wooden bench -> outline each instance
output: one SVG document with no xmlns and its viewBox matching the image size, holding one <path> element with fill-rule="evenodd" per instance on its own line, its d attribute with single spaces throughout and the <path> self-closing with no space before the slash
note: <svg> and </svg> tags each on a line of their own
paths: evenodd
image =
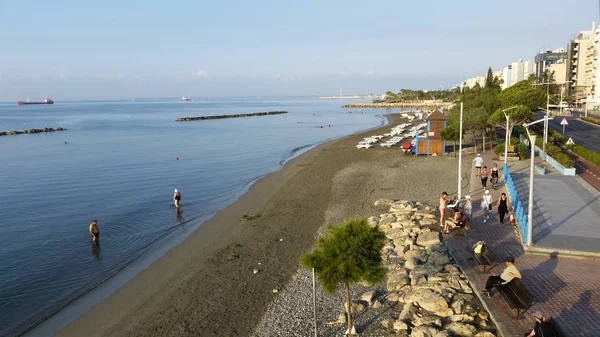
<svg viewBox="0 0 600 337">
<path fill-rule="evenodd" d="M 524 312 L 530 308 L 534 303 L 534 298 L 528 291 L 521 280 L 516 277 L 507 284 L 500 286 L 495 287 L 498 292 L 502 297 L 507 304 L 511 309 L 515 309 L 517 312 L 516 318 L 521 318 Z"/>
<path fill-rule="evenodd" d="M 467 249 L 473 257 L 478 264 L 478 266 L 482 267 L 483 272 L 488 272 L 495 264 L 496 254 L 491 251 L 487 246 L 487 244 L 483 244 L 482 250 L 480 254 L 475 253 L 472 247 L 467 247 Z"/>
<path fill-rule="evenodd" d="M 550 317 L 548 320 L 548 321 L 552 326 L 556 335 L 556 337 L 566 337 L 566 335 L 554 319 L 555 318 Z"/>
</svg>

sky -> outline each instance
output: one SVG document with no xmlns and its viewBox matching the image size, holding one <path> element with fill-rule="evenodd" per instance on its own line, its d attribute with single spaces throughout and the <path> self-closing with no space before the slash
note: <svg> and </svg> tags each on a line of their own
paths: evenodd
<svg viewBox="0 0 600 337">
<path fill-rule="evenodd" d="M 449 88 L 467 78 L 484 74 L 489 66 L 499 69 L 518 59 L 532 60 L 538 51 L 566 47 L 570 39 L 581 30 L 590 29 L 594 21 L 600 21 L 598 0 L 514 0 L 492 1 L 470 0 L 371 1 L 309 0 L 200 1 L 56 0 L 0 0 L 0 101 L 49 97 L 55 100 L 125 99 L 145 97 L 289 96 L 338 94 L 341 88 L 344 94 L 381 93 L 402 88 L 423 89 Z"/>
</svg>

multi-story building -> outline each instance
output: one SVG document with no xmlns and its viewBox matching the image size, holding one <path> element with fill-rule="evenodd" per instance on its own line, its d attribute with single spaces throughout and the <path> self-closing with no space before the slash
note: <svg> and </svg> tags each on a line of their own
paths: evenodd
<svg viewBox="0 0 600 337">
<path fill-rule="evenodd" d="M 593 69 L 593 60 L 595 52 L 594 45 L 595 22 L 590 30 L 581 31 L 575 38 L 570 41 L 568 49 L 567 88 L 566 87 L 567 94 L 573 97 L 577 106 L 582 107 L 585 103 L 588 95 L 592 95 Z"/>
<path fill-rule="evenodd" d="M 506 86 L 509 87 L 516 83 L 524 80 L 528 78 L 530 74 L 535 74 L 535 64 L 531 61 L 526 61 L 520 60 L 516 62 L 512 62 L 508 67 L 510 72 L 510 83 Z"/>
<path fill-rule="evenodd" d="M 485 86 L 486 76 L 477 76 L 468 79 L 464 81 L 464 86 L 470 88 L 474 87 L 477 84 L 479 84 L 479 86 L 483 87 Z"/>
<path fill-rule="evenodd" d="M 535 57 L 535 73 L 537 78 L 542 78 L 544 71 L 548 69 L 554 64 L 560 62 L 564 62 L 568 57 L 568 52 L 563 48 L 559 48 L 554 50 L 549 50 L 542 52 L 538 53 Z"/>
</svg>

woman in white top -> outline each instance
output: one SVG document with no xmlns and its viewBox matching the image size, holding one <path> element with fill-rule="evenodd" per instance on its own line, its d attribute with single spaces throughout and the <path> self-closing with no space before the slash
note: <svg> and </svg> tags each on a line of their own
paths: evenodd
<svg viewBox="0 0 600 337">
<path fill-rule="evenodd" d="M 482 210 L 484 214 L 484 218 L 483 221 L 485 224 L 488 219 L 489 221 L 489 214 L 492 207 L 493 201 L 493 199 L 489 191 L 490 190 L 485 190 L 482 200 L 481 205 Z"/>
</svg>

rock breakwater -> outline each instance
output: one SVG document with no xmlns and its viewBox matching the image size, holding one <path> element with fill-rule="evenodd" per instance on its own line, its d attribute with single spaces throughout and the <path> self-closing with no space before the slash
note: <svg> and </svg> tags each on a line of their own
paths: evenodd
<svg viewBox="0 0 600 337">
<path fill-rule="evenodd" d="M 447 108 L 453 104 L 449 102 L 400 102 L 398 103 L 353 103 L 344 105 L 343 108 L 425 108 L 432 109 L 443 108 Z"/>
<path fill-rule="evenodd" d="M 210 116 L 192 117 L 185 117 L 177 118 L 176 121 L 192 121 L 205 120 L 224 119 L 231 118 L 252 117 L 261 116 L 276 115 L 289 113 L 286 111 L 270 111 L 268 112 L 263 112 L 244 114 L 221 115 Z"/>
<path fill-rule="evenodd" d="M 59 127 L 55 129 L 53 128 L 45 128 L 29 129 L 20 131 L 18 130 L 10 131 L 6 131 L 0 132 L 0 136 L 18 135 L 23 134 L 32 134 L 50 132 L 63 131 L 67 130 L 67 129 L 60 127 Z"/>
</svg>

